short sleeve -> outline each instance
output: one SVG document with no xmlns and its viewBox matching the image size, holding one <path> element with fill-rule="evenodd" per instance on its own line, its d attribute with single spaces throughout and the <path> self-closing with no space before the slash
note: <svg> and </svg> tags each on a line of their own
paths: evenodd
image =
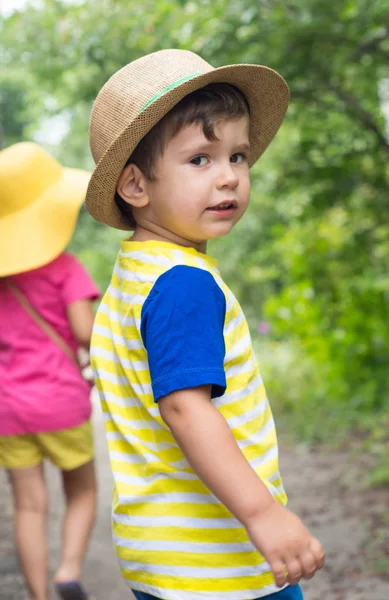
<svg viewBox="0 0 389 600">
<path fill-rule="evenodd" d="M 212 397 L 222 396 L 226 388 L 226 379 L 224 369 L 225 346 L 223 332 L 226 307 L 224 294 L 210 273 L 202 269 L 180 265 L 172 268 L 158 278 L 143 306 L 141 318 L 141 334 L 148 356 L 152 387 L 155 401 L 175 391 L 210 384 Z"/>
<path fill-rule="evenodd" d="M 61 257 L 61 263 L 59 266 L 61 267 L 62 283 L 62 294 L 63 300 L 66 306 L 77 300 L 87 299 L 96 300 L 100 295 L 99 289 L 97 287 L 87 271 L 77 258 L 70 254 L 64 253 Z"/>
</svg>

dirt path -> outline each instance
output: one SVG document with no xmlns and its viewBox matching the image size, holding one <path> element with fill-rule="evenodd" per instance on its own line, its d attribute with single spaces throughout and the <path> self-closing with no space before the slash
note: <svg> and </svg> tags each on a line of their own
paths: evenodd
<svg viewBox="0 0 389 600">
<path fill-rule="evenodd" d="M 365 552 L 369 520 L 374 512 L 379 512 L 383 505 L 389 506 L 389 490 L 382 492 L 363 492 L 360 485 L 361 469 L 347 453 L 308 453 L 301 449 L 283 447 L 281 465 L 290 500 L 290 506 L 300 514 L 325 546 L 328 558 L 326 568 L 311 581 L 303 584 L 306 600 L 389 600 L 389 580 L 384 581 L 371 573 L 366 561 Z M 110 530 L 110 507 L 111 477 L 107 460 L 103 428 L 98 407 L 95 411 L 96 436 L 100 487 L 99 516 L 85 571 L 85 584 L 97 600 L 130 600 L 131 596 L 120 577 L 112 548 Z M 5 474 L 0 472 L 0 600 L 21 600 L 25 598 L 12 542 L 10 499 Z M 54 571 L 58 554 L 58 535 L 62 504 L 58 493 L 59 483 L 57 473 L 50 467 L 47 472 L 51 490 L 50 534 L 51 554 L 51 567 Z"/>
<path fill-rule="evenodd" d="M 306 600 L 389 600 L 389 578 L 385 581 L 371 572 L 371 564 L 367 557 L 370 526 L 373 520 L 389 508 L 389 490 L 373 491 L 364 489 L 363 482 L 365 471 L 359 463 L 359 459 L 349 453 L 319 452 L 309 453 L 303 450 L 283 448 L 281 466 L 290 502 L 289 506 L 299 514 L 324 545 L 327 555 L 326 567 L 314 579 L 303 583 L 303 587 Z"/>
</svg>

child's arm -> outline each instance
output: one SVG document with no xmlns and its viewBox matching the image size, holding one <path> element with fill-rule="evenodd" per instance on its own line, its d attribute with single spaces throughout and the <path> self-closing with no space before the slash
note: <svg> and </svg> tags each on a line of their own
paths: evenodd
<svg viewBox="0 0 389 600">
<path fill-rule="evenodd" d="M 67 314 L 71 329 L 74 336 L 79 345 L 89 350 L 90 343 L 92 332 L 94 317 L 92 301 L 89 299 L 82 299 L 71 302 L 67 307 Z"/>
<path fill-rule="evenodd" d="M 210 385 L 173 392 L 159 400 L 160 413 L 187 459 L 199 477 L 245 527 L 253 543 L 269 563 L 277 584 L 280 588 L 287 582 L 291 584 L 297 583 L 302 577 L 309 578 L 324 565 L 324 553 L 320 543 L 308 531 L 297 516 L 275 501 L 264 484 L 249 464 L 240 450 L 223 416 L 210 402 Z"/>
</svg>

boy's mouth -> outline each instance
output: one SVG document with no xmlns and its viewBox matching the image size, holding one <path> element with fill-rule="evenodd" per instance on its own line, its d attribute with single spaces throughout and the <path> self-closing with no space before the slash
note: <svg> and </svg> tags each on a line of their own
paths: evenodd
<svg viewBox="0 0 389 600">
<path fill-rule="evenodd" d="M 221 211 L 219 212 L 233 210 L 237 208 L 237 202 L 234 200 L 227 200 L 219 203 L 218 204 L 208 208 L 205 210 L 212 211 Z"/>
</svg>

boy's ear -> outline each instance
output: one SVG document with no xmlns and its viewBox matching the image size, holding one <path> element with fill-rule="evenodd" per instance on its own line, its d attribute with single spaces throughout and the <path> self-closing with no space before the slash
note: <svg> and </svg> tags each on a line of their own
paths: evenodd
<svg viewBox="0 0 389 600">
<path fill-rule="evenodd" d="M 135 164 L 131 163 L 124 168 L 119 178 L 116 190 L 123 200 L 127 202 L 130 205 L 136 208 L 141 208 L 148 205 L 149 201 L 149 197 L 147 193 L 146 179 L 142 172 Z"/>
</svg>

